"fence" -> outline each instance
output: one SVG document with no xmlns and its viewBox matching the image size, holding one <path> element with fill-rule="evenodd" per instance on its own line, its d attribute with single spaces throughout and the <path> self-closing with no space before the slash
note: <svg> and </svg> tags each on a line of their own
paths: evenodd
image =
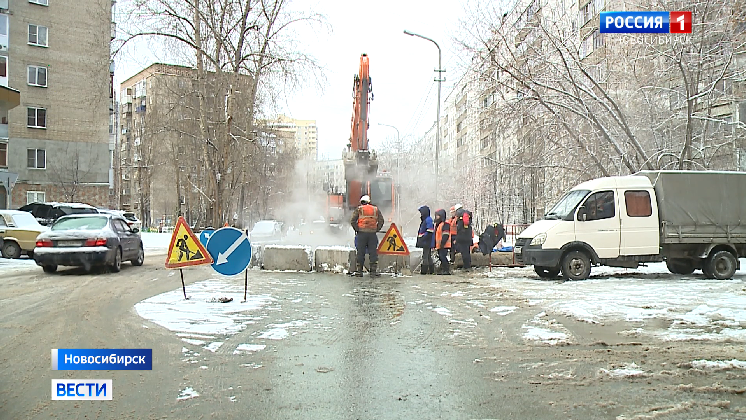
<svg viewBox="0 0 746 420">
<path fill-rule="evenodd" d="M 510 248 L 510 260 L 506 263 L 499 261 L 493 263 L 492 258 L 492 253 L 490 253 L 489 261 L 490 271 L 492 267 L 520 267 L 524 266 L 523 264 L 516 262 L 516 260 L 513 247 L 516 239 L 530 224 L 510 224 L 508 225 L 504 225 L 505 231 L 505 237 L 502 241 L 503 248 Z"/>
</svg>

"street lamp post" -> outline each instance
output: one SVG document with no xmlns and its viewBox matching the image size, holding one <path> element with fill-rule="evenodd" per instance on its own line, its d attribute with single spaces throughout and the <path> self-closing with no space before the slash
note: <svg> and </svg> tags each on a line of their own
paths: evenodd
<svg viewBox="0 0 746 420">
<path fill-rule="evenodd" d="M 404 29 L 404 34 L 421 38 L 432 42 L 438 48 L 438 67 L 435 71 L 437 72 L 437 77 L 433 80 L 438 82 L 437 97 L 436 136 L 435 159 L 435 183 L 436 201 L 438 200 L 437 191 L 438 193 L 439 160 L 440 138 L 440 130 L 439 125 L 440 117 L 441 95 L 441 82 L 445 80 L 441 76 L 444 71 L 441 65 L 441 49 L 437 43 L 433 39 L 405 30 Z"/>
<path fill-rule="evenodd" d="M 400 134 L 398 128 L 392 125 L 380 123 L 377 124 L 381 126 L 386 126 L 395 129 L 397 133 L 397 146 L 396 169 L 397 167 L 396 176 L 396 180 L 399 184 L 399 186 L 396 190 L 396 195 L 397 221 L 401 224 L 401 207 L 399 201 L 399 191 L 401 183 L 400 179 L 400 161 L 401 149 Z"/>
</svg>

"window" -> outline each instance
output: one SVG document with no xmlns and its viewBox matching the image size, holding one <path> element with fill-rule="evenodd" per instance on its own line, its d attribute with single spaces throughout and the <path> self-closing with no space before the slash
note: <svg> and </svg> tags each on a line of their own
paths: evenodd
<svg viewBox="0 0 746 420">
<path fill-rule="evenodd" d="M 48 0 L 29 0 L 29 3 L 37 4 L 39 5 L 48 6 Z"/>
<path fill-rule="evenodd" d="M 45 67 L 33 66 L 28 66 L 28 84 L 34 86 L 47 87 L 47 70 Z"/>
<path fill-rule="evenodd" d="M 45 192 L 33 191 L 28 191 L 27 194 L 27 204 L 36 203 L 42 203 L 46 201 L 45 196 Z"/>
<path fill-rule="evenodd" d="M 586 218 L 587 221 L 598 220 L 610 218 L 615 215 L 614 192 L 612 191 L 601 191 L 593 194 L 588 197 L 583 206 L 585 208 Z"/>
<path fill-rule="evenodd" d="M 627 211 L 628 217 L 648 217 L 652 215 L 651 197 L 648 191 L 625 191 L 625 203 Z"/>
<path fill-rule="evenodd" d="M 2 142 L 0 144 L 0 167 L 7 167 L 8 163 L 8 158 L 7 160 L 8 152 L 8 143 Z"/>
<path fill-rule="evenodd" d="M 47 27 L 29 24 L 28 27 L 28 43 L 32 45 L 43 46 L 48 46 L 47 39 Z"/>
<path fill-rule="evenodd" d="M 0 56 L 0 77 L 7 78 L 8 57 L 6 56 Z"/>
<path fill-rule="evenodd" d="M 27 125 L 28 127 L 37 128 L 46 128 L 46 108 L 27 107 L 27 114 L 28 118 Z"/>
<path fill-rule="evenodd" d="M 45 149 L 27 149 L 27 167 L 37 169 L 46 169 L 46 162 Z"/>
<path fill-rule="evenodd" d="M 9 35 L 8 34 L 8 15 L 6 14 L 0 14 L 0 35 L 5 36 Z"/>
</svg>

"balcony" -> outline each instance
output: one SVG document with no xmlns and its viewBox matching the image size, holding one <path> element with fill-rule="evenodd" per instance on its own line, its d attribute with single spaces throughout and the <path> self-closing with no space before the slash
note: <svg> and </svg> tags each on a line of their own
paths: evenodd
<svg viewBox="0 0 746 420">
<path fill-rule="evenodd" d="M 0 138 L 5 139 L 9 138 L 8 124 L 0 124 Z"/>
<path fill-rule="evenodd" d="M 116 24 L 115 22 L 111 22 L 111 38 L 109 39 L 113 40 L 116 39 Z M 1 1 L 3 0 L 0 0 Z"/>
</svg>

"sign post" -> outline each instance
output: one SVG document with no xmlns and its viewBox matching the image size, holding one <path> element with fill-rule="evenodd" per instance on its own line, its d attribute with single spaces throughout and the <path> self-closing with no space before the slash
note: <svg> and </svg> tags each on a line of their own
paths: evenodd
<svg viewBox="0 0 746 420">
<path fill-rule="evenodd" d="M 245 285 L 244 301 L 245 303 L 247 294 L 248 274 L 247 269 L 251 259 L 251 247 L 249 239 L 244 232 L 236 228 L 230 227 L 224 227 L 213 232 L 210 236 L 206 246 L 207 251 L 214 261 L 211 263 L 214 270 L 221 274 L 229 276 L 245 271 Z"/>
</svg>

